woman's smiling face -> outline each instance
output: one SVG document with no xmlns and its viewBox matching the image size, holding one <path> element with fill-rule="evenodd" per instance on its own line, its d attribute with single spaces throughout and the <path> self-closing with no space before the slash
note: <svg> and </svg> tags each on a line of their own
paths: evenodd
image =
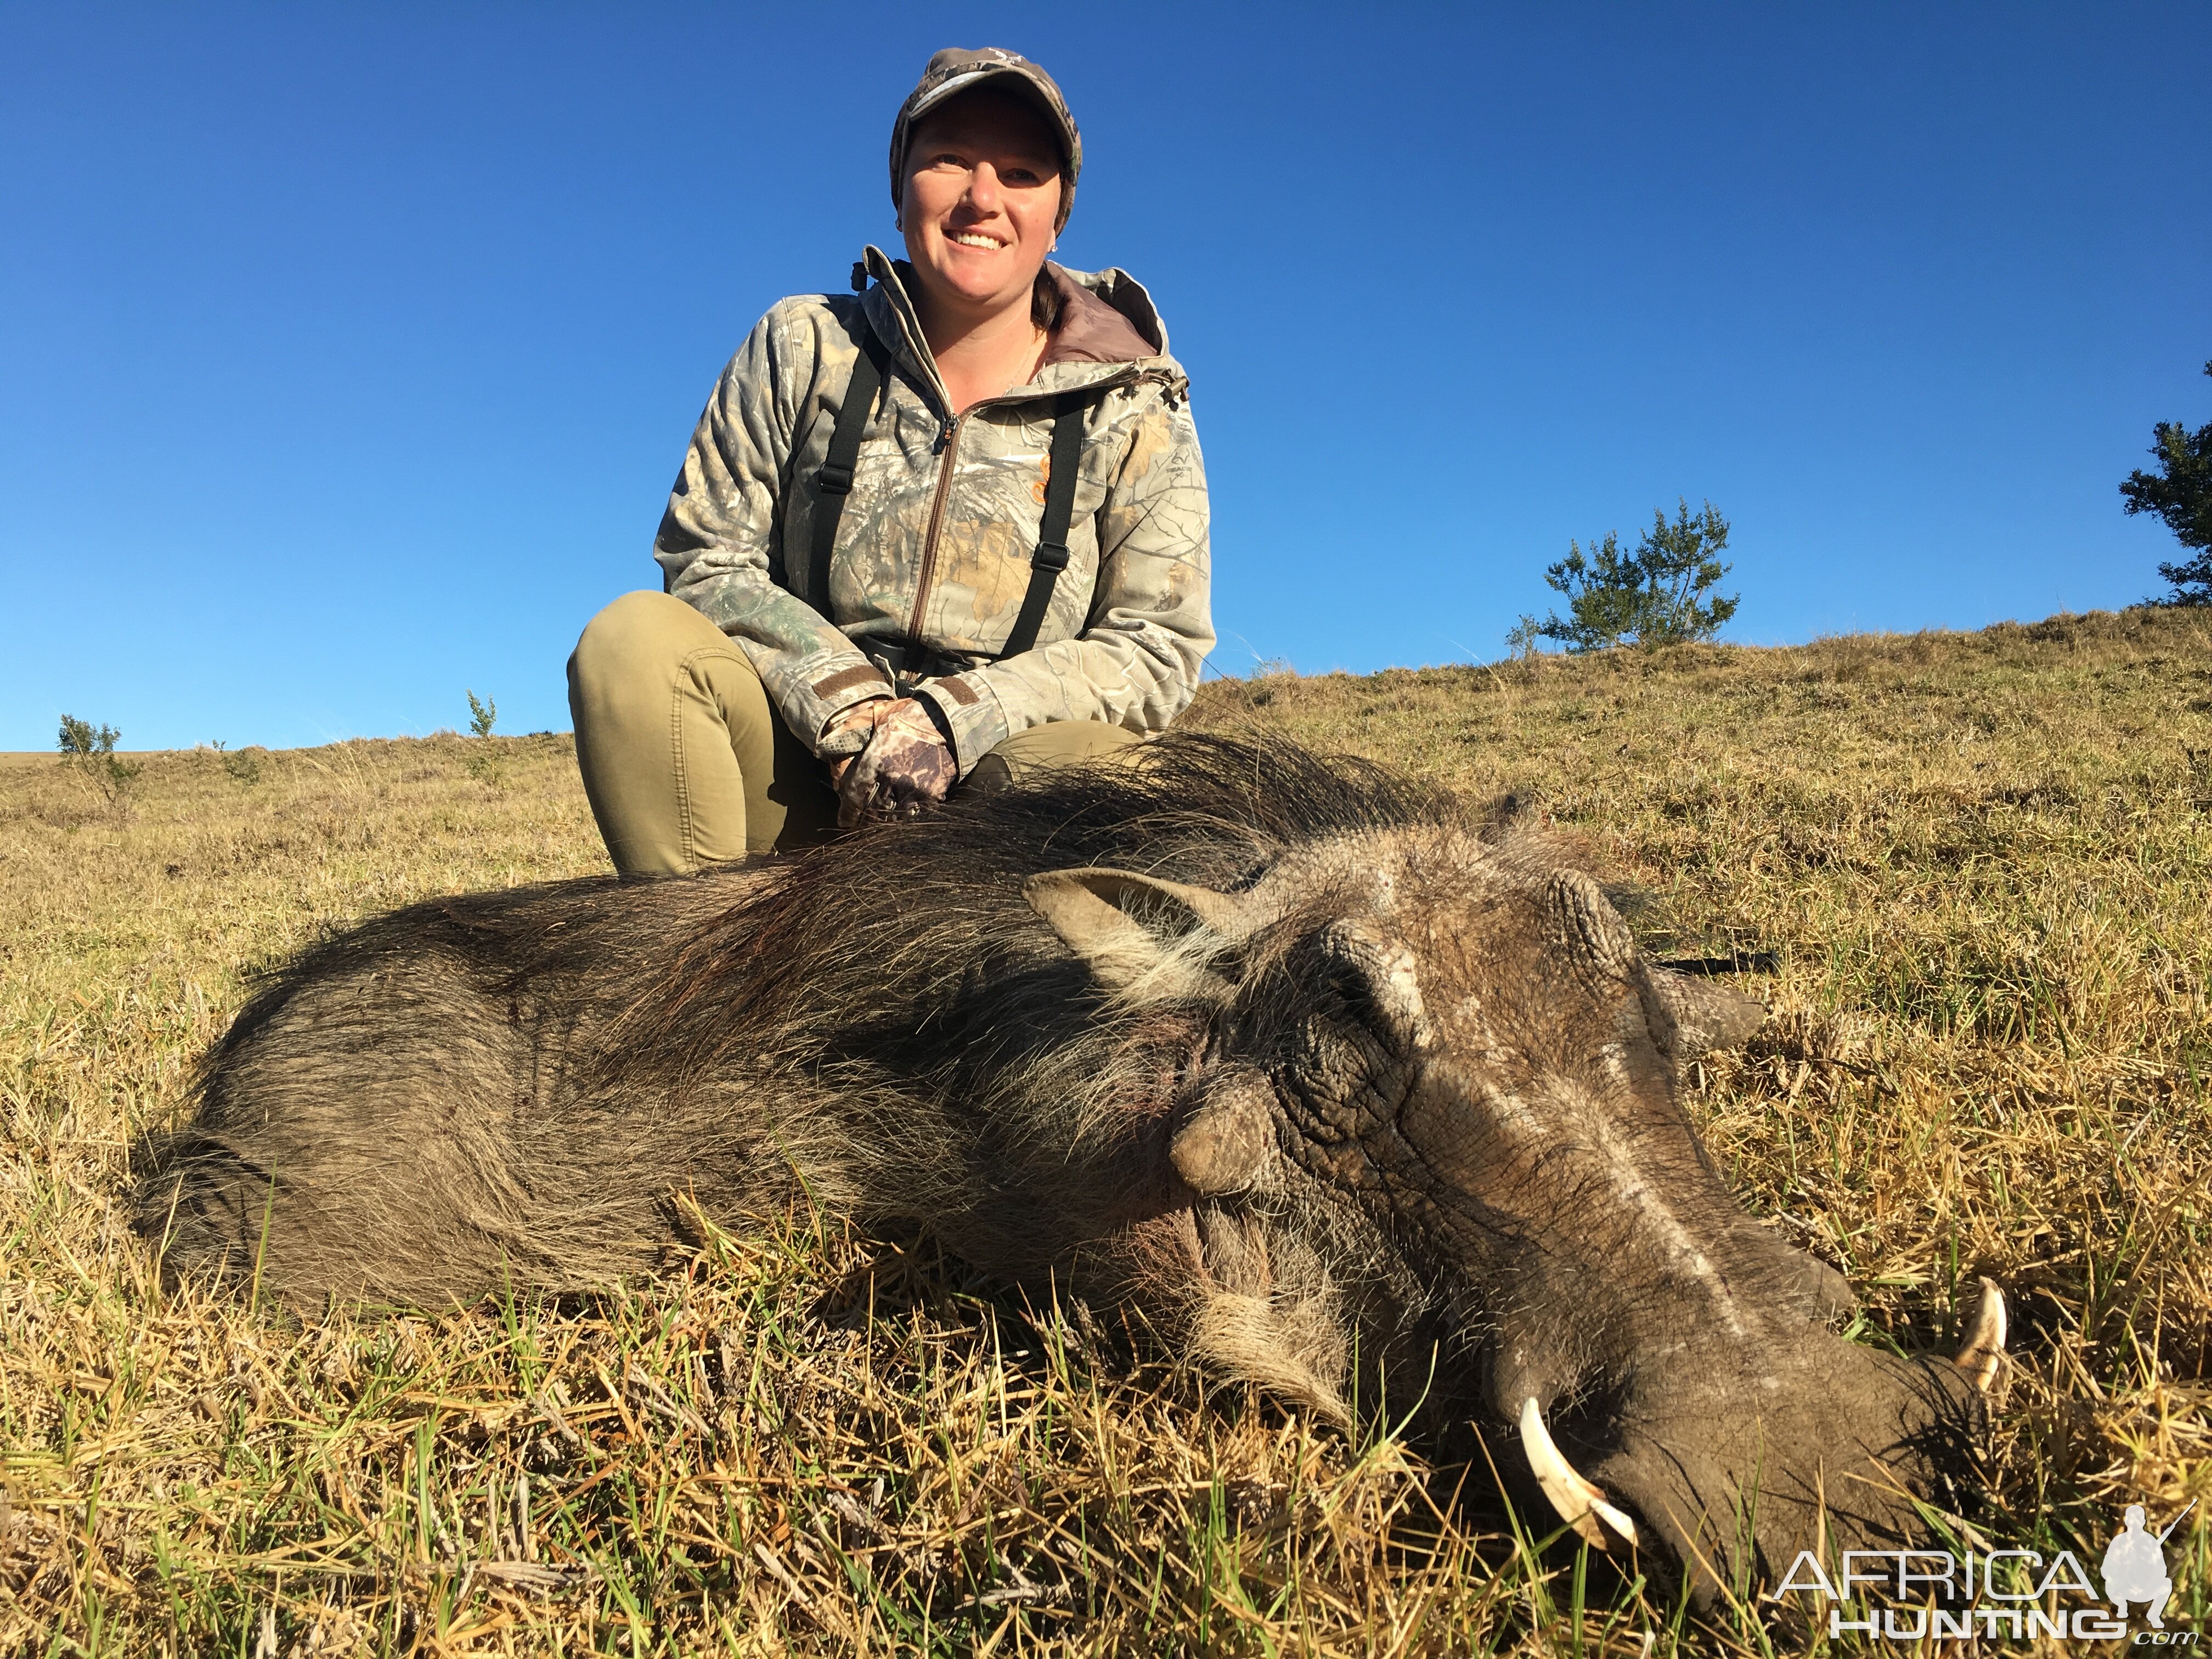
<svg viewBox="0 0 2212 1659">
<path fill-rule="evenodd" d="M 1059 149 L 1047 122 L 1020 100 L 986 90 L 963 96 L 917 124 L 910 141 L 900 218 L 909 258 L 928 301 L 951 313 L 981 318 L 1017 304 L 1027 307 L 1031 286 L 1054 240 L 1062 193 Z"/>
</svg>

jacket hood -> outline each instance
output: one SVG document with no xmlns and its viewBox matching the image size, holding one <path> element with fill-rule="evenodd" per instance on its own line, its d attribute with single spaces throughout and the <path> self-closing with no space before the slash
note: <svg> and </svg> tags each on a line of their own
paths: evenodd
<svg viewBox="0 0 2212 1659">
<path fill-rule="evenodd" d="M 1098 275 L 1073 273 L 1048 261 L 1044 269 L 1062 301 L 1062 313 L 1047 349 L 1046 365 L 1066 362 L 1127 362 L 1160 356 L 1164 334 L 1145 289 L 1115 269 Z M 1115 301 L 1114 292 L 1139 311 L 1127 310 Z"/>
</svg>

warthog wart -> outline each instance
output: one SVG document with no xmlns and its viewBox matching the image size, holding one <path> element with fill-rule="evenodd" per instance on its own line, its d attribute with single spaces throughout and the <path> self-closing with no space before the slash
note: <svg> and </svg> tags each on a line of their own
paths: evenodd
<svg viewBox="0 0 2212 1659">
<path fill-rule="evenodd" d="M 257 1274 L 264 1291 L 441 1303 L 511 1283 L 575 1289 L 645 1273 L 686 1240 L 689 1206 L 721 1223 L 820 1201 L 872 1224 L 915 1222 L 1006 1280 L 1126 1302 L 1200 1364 L 1341 1420 L 1355 1392 L 1422 1405 L 1430 1424 L 1516 1425 L 1536 1485 L 1585 1539 L 1690 1571 L 1771 1571 L 1803 1547 L 1904 1535 L 1975 1432 L 2003 1334 L 1993 1287 L 1958 1362 L 1907 1359 L 1844 1341 L 1830 1328 L 1852 1299 L 1841 1276 L 1747 1216 L 1705 1154 L 1677 1097 L 1685 1064 L 1754 1030 L 1759 1005 L 1650 963 L 1571 845 L 1510 810 L 1485 811 L 1367 765 L 1221 738 L 1170 737 L 1128 764 L 1073 770 L 785 860 L 647 884 L 582 881 L 418 903 L 313 947 L 252 1000 L 204 1064 L 197 1118 L 157 1155 L 140 1213 L 173 1267 Z"/>
</svg>

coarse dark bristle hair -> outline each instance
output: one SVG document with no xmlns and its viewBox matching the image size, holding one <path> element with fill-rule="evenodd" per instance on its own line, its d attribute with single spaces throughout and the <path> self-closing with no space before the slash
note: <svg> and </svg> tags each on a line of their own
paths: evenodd
<svg viewBox="0 0 2212 1659">
<path fill-rule="evenodd" d="M 1107 762 L 1054 770 L 995 793 L 958 798 L 916 820 L 881 823 L 798 858 L 769 889 L 700 931 L 678 960 L 676 982 L 655 995 L 650 1024 L 627 1035 L 665 1060 L 672 1040 L 696 1066 L 803 1019 L 818 1038 L 828 1025 L 902 1048 L 964 1003 L 1005 1011 L 1010 981 L 1029 978 L 1040 997 L 1095 1016 L 1097 991 L 1025 904 L 1021 884 L 1033 873 L 1105 865 L 1233 892 L 1249 885 L 1288 848 L 1366 831 L 1471 819 L 1457 795 L 1357 758 L 1319 756 L 1285 742 L 1195 734 L 1167 736 Z M 897 1022 L 876 1029 L 867 1009 L 898 1010 Z M 1038 1040 L 1062 1023 L 1040 1012 Z M 942 1027 L 927 1036 L 932 1053 L 944 1052 Z M 963 995 L 980 984 L 993 988 L 988 999 Z"/>
<path fill-rule="evenodd" d="M 817 867 L 827 880 L 835 864 L 872 868 L 888 857 L 924 867 L 958 860 L 982 872 L 1024 875 L 1081 864 L 1112 865 L 1216 885 L 1230 883 L 1253 856 L 1268 858 L 1291 846 L 1359 832 L 1458 821 L 1465 815 L 1460 798 L 1442 786 L 1410 780 L 1365 759 L 1319 755 L 1285 741 L 1198 733 L 1170 734 L 1098 763 L 1043 771 L 1024 784 L 994 793 L 959 798 L 916 822 L 883 824 L 830 848 Z"/>
</svg>

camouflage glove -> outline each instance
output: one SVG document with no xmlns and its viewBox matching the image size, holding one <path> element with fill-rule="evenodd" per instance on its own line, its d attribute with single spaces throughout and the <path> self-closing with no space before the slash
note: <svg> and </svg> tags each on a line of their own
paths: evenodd
<svg viewBox="0 0 2212 1659">
<path fill-rule="evenodd" d="M 916 817 L 925 803 L 942 801 L 958 775 L 955 756 L 932 708 L 909 697 L 872 708 L 872 727 L 859 756 L 835 774 L 839 799 L 838 826 L 850 830 L 871 811 Z"/>
<path fill-rule="evenodd" d="M 822 758 L 830 765 L 833 787 L 865 745 L 875 727 L 896 706 L 896 700 L 888 694 L 856 703 L 840 712 L 826 730 L 817 749 Z"/>
</svg>

